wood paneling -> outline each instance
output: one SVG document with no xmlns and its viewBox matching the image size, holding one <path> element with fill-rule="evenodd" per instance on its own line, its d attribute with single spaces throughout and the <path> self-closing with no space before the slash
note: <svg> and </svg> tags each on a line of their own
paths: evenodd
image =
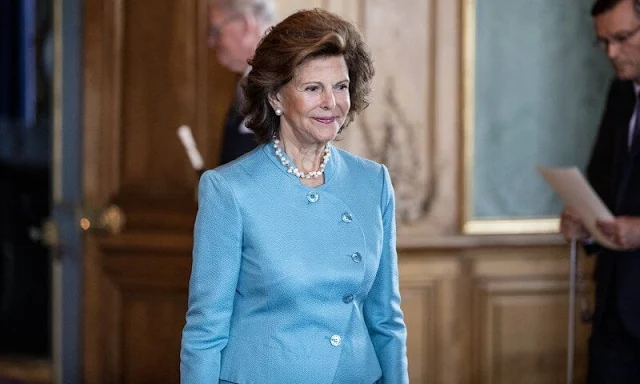
<svg viewBox="0 0 640 384">
<path fill-rule="evenodd" d="M 567 247 L 563 245 L 556 246 L 536 245 L 536 237 L 529 237 L 529 244 L 482 245 L 482 240 L 474 245 L 462 242 L 455 246 L 407 249 L 401 250 L 399 263 L 401 280 L 402 305 L 409 334 L 408 342 L 409 370 L 412 383 L 563 383 L 566 377 L 568 302 L 568 272 Z M 587 341 L 591 326 L 578 322 L 576 330 L 576 383 L 585 383 L 586 377 Z M 585 296 L 591 298 L 594 291 L 589 279 L 594 260 L 583 256 L 581 260 L 587 279 Z M 499 243 L 501 239 L 494 237 L 494 242 Z"/>
<path fill-rule="evenodd" d="M 175 292 L 154 289 L 147 291 L 143 289 L 128 288 L 123 305 L 123 364 L 126 383 L 179 383 L 179 371 L 181 332 L 185 320 L 187 293 L 186 289 Z"/>
<path fill-rule="evenodd" d="M 477 288 L 473 322 L 476 335 L 473 352 L 477 357 L 475 370 L 477 383 L 551 383 L 562 382 L 566 379 L 567 331 L 566 326 L 568 317 L 567 308 L 568 298 L 566 280 L 536 280 L 530 281 L 512 280 L 496 282 L 482 282 Z M 584 381 L 586 351 L 585 350 L 587 333 L 585 327 L 578 327 L 578 337 L 580 341 L 577 355 L 578 371 L 581 375 L 576 378 Z"/>
<path fill-rule="evenodd" d="M 127 1 L 120 16 L 124 30 L 122 49 L 122 92 L 120 101 L 122 110 L 122 185 L 141 193 L 152 191 L 154 195 L 168 195 L 189 188 L 191 175 L 185 171 L 185 163 L 175 161 L 182 150 L 176 136 L 176 128 L 182 124 L 194 126 L 196 101 L 199 86 L 205 86 L 206 82 L 197 84 L 196 27 L 197 2 L 164 1 L 162 6 L 155 6 L 149 1 Z"/>
<path fill-rule="evenodd" d="M 85 5 L 85 31 L 84 38 L 85 78 L 84 82 L 85 106 L 85 192 L 87 202 L 96 206 L 114 200 L 126 208 L 135 210 L 144 204 L 142 211 L 162 211 L 173 210 L 194 212 L 193 199 L 197 178 L 190 165 L 176 134 L 177 129 L 182 123 L 190 126 L 207 166 L 212 167 L 217 164 L 222 123 L 227 107 L 230 103 L 237 78 L 219 66 L 212 51 L 206 46 L 206 0 L 178 1 L 167 1 L 160 7 L 152 1 L 92 0 Z"/>
<path fill-rule="evenodd" d="M 472 307 L 473 339 L 471 352 L 473 357 L 472 381 L 480 383 L 544 383 L 563 382 L 566 378 L 568 303 L 568 262 L 565 247 L 537 247 L 519 250 L 509 249 L 482 250 L 474 252 L 472 264 Z M 590 328 L 578 321 L 576 331 L 576 382 L 584 382 L 586 373 L 587 341 Z M 592 288 L 588 285 L 586 295 L 592 296 Z M 589 258 L 586 270 L 594 268 Z"/>
<path fill-rule="evenodd" d="M 154 1 L 92 0 L 85 2 L 83 34 L 84 44 L 84 197 L 88 208 L 94 210 L 111 203 L 120 205 L 128 218 L 124 234 L 113 235 L 97 232 L 87 233 L 85 238 L 83 334 L 84 382 L 91 383 L 177 382 L 180 332 L 184 323 L 190 262 L 191 232 L 196 207 L 195 200 L 196 177 L 176 135 L 176 130 L 182 123 L 190 126 L 208 167 L 216 165 L 222 123 L 237 77 L 220 68 L 213 52 L 206 46 L 206 0 L 164 1 L 161 7 Z"/>
<path fill-rule="evenodd" d="M 407 343 L 410 378 L 411 383 L 460 383 L 459 371 L 451 368 L 459 363 L 462 344 L 457 324 L 459 310 L 458 306 L 459 284 L 461 274 L 460 265 L 455 258 L 445 256 L 427 257 L 410 253 L 403 254 L 399 266 L 401 283 L 402 306 L 409 335 Z"/>
<path fill-rule="evenodd" d="M 130 234 L 117 239 L 106 239 L 92 244 L 94 255 L 91 266 L 86 269 L 86 276 L 92 283 L 87 292 L 85 355 L 89 359 L 85 364 L 85 381 L 92 383 L 109 383 L 178 382 L 180 339 L 186 311 L 188 278 L 190 269 L 190 258 L 191 240 L 189 236 L 175 236 L 167 235 L 162 238 L 154 234 Z"/>
<path fill-rule="evenodd" d="M 410 380 L 413 382 L 420 379 L 426 380 L 430 382 L 434 382 L 433 378 L 436 376 L 436 366 L 434 362 L 434 349 L 436 338 L 436 328 L 432 315 L 436 313 L 435 306 L 435 294 L 433 284 L 426 283 L 421 287 L 403 287 L 401 292 L 406 324 L 412 331 L 407 341 L 407 350 L 408 358 L 411 363 L 410 368 Z"/>
</svg>

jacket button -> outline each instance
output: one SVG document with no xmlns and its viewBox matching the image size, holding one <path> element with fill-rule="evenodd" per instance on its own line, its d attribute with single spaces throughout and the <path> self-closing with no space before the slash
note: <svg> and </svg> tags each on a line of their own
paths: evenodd
<svg viewBox="0 0 640 384">
<path fill-rule="evenodd" d="M 331 335 L 330 341 L 331 345 L 335 347 L 339 346 L 341 343 L 341 337 L 338 335 L 333 335 L 332 337 Z"/>
<path fill-rule="evenodd" d="M 319 199 L 319 195 L 317 192 L 313 191 L 312 191 L 307 194 L 307 198 L 310 203 L 314 203 L 318 201 Z"/>
<path fill-rule="evenodd" d="M 362 257 L 360 253 L 358 252 L 356 252 L 351 255 L 352 260 L 356 263 L 360 263 L 362 261 Z"/>
<path fill-rule="evenodd" d="M 354 298 L 353 294 L 348 294 L 344 296 L 343 295 L 342 301 L 346 304 L 347 304 L 351 303 L 354 299 Z"/>
<path fill-rule="evenodd" d="M 346 212 L 342 214 L 341 219 L 343 222 L 348 223 L 352 222 L 353 219 L 351 214 L 347 212 Z"/>
</svg>

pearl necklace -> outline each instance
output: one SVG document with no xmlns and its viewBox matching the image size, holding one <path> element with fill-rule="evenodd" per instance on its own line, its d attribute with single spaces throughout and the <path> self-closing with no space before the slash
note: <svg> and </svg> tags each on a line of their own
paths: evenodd
<svg viewBox="0 0 640 384">
<path fill-rule="evenodd" d="M 301 172 L 293 165 L 291 163 L 285 156 L 282 149 L 279 145 L 280 141 L 274 137 L 273 146 L 276 155 L 280 160 L 281 164 L 287 168 L 287 172 L 296 176 L 302 179 L 302 178 L 307 179 L 316 178 L 324 174 L 325 168 L 328 161 L 331 155 L 330 153 L 329 144 L 325 146 L 323 158 L 317 171 L 312 171 L 307 173 Z"/>
</svg>

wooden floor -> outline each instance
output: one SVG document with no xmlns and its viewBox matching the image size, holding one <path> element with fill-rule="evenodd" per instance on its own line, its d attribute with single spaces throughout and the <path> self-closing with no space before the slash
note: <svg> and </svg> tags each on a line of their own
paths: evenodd
<svg viewBox="0 0 640 384">
<path fill-rule="evenodd" d="M 52 365 L 51 361 L 47 359 L 12 356 L 0 356 L 0 383 L 7 381 L 12 383 L 27 384 L 49 384 L 53 382 L 52 377 Z"/>
</svg>

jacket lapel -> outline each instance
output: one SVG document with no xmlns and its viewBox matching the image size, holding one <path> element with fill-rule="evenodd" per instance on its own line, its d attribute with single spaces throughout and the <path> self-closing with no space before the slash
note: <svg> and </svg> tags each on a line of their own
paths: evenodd
<svg viewBox="0 0 640 384">
<path fill-rule="evenodd" d="M 615 181 L 612 186 L 613 207 L 617 204 L 618 189 L 620 185 L 623 163 L 627 155 L 628 147 L 629 124 L 634 111 L 636 99 L 633 85 L 631 81 L 626 81 L 621 83 L 619 97 L 615 107 L 614 121 L 615 137 L 614 143 L 613 166 L 612 173 Z"/>
</svg>

